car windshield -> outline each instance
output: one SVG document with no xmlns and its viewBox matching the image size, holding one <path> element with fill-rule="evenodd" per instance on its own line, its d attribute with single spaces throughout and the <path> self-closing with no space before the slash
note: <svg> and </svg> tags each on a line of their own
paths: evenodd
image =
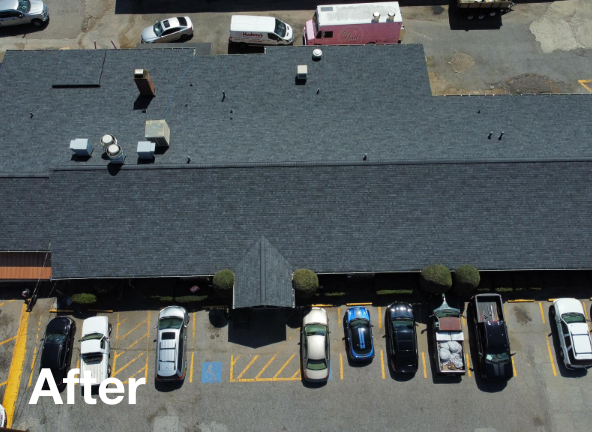
<svg viewBox="0 0 592 432">
<path fill-rule="evenodd" d="M 369 324 L 367 320 L 361 319 L 355 319 L 350 322 L 351 334 L 351 342 L 356 353 L 361 354 L 368 354 L 372 349 L 372 344 L 371 340 Z"/>
<path fill-rule="evenodd" d="M 154 26 L 153 25 L 153 30 L 156 36 L 161 36 L 163 30 L 162 26 L 160 22 L 156 22 Z"/>
<path fill-rule="evenodd" d="M 159 320 L 159 330 L 170 329 L 180 329 L 183 323 L 183 319 L 178 317 L 164 317 Z"/>
<path fill-rule="evenodd" d="M 93 340 L 102 339 L 103 335 L 100 333 L 93 333 L 86 335 L 83 337 L 82 337 L 81 341 L 86 341 Z"/>
<path fill-rule="evenodd" d="M 486 354 L 486 358 L 484 359 L 488 362 L 493 363 L 501 363 L 508 362 L 510 358 L 508 353 L 507 352 L 504 352 L 500 353 L 494 353 Z"/>
<path fill-rule="evenodd" d="M 400 329 L 412 329 L 413 327 L 413 320 L 405 318 L 398 318 L 400 319 L 396 319 L 392 322 L 394 331 L 395 330 Z"/>
<path fill-rule="evenodd" d="M 305 327 L 305 332 L 307 336 L 315 336 L 313 335 L 325 336 L 326 334 L 326 328 L 324 325 L 320 324 L 310 324 Z"/>
<path fill-rule="evenodd" d="M 585 323 L 586 321 L 585 317 L 581 314 L 575 313 L 567 313 L 562 315 L 562 319 L 568 324 L 577 323 Z"/>
<path fill-rule="evenodd" d="M 322 370 L 327 368 L 327 365 L 324 359 L 317 360 L 309 359 L 306 368 L 312 370 Z"/>
<path fill-rule="evenodd" d="M 28 0 L 19 0 L 18 3 L 17 9 L 19 12 L 26 13 L 30 11 L 30 1 Z"/>
<path fill-rule="evenodd" d="M 46 336 L 45 340 L 46 342 L 57 343 L 61 343 L 65 341 L 66 337 L 66 335 L 62 333 L 51 333 L 47 335 Z"/>
<path fill-rule="evenodd" d="M 276 19 L 275 28 L 274 33 L 283 38 L 286 34 L 286 24 Z"/>
</svg>

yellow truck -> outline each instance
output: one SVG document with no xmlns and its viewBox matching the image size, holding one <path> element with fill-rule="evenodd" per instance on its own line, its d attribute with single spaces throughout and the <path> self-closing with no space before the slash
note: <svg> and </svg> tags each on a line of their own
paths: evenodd
<svg viewBox="0 0 592 432">
<path fill-rule="evenodd" d="M 493 17 L 499 14 L 504 14 L 512 10 L 513 2 L 505 0 L 457 0 L 458 11 L 469 20 L 476 18 L 481 20 L 487 17 Z"/>
</svg>

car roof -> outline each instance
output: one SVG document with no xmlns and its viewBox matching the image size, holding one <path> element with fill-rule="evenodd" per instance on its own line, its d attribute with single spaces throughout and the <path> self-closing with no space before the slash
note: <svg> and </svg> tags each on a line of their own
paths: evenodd
<svg viewBox="0 0 592 432">
<path fill-rule="evenodd" d="M 173 18 L 168 18 L 161 21 L 161 23 L 165 30 L 172 27 L 179 27 L 181 26 L 177 17 L 171 17 Z M 167 22 L 168 26 L 164 23 Z"/>
<path fill-rule="evenodd" d="M 180 332 L 176 329 L 167 329 L 165 330 L 159 331 L 158 338 L 158 369 L 157 374 L 162 375 L 171 375 L 176 372 L 178 356 L 178 352 L 179 347 L 177 341 L 178 341 Z M 163 339 L 162 336 L 167 333 L 173 333 L 174 337 L 170 339 Z"/>
<path fill-rule="evenodd" d="M 592 343 L 589 334 L 582 335 L 582 334 L 572 336 L 575 353 L 579 355 L 592 355 Z"/>
<path fill-rule="evenodd" d="M 242 15 L 233 15 L 231 18 L 231 23 L 230 27 L 231 31 L 254 32 L 274 32 L 275 28 L 275 17 Z"/>
<path fill-rule="evenodd" d="M 396 351 L 415 351 L 415 341 L 412 330 L 408 329 L 398 329 L 396 337 Z"/>
<path fill-rule="evenodd" d="M 54 343 L 45 343 L 43 347 L 40 364 L 42 368 L 48 368 L 55 369 L 59 368 L 59 359 L 63 346 L 62 344 Z"/>
<path fill-rule="evenodd" d="M 0 0 L 0 10 L 7 10 L 16 9 L 18 5 L 18 0 Z"/>
<path fill-rule="evenodd" d="M 323 359 L 325 358 L 325 351 L 326 337 L 319 335 L 314 335 L 312 336 L 307 336 L 308 353 L 307 354 L 308 358 L 316 360 Z"/>
<path fill-rule="evenodd" d="M 573 298 L 561 298 L 555 300 L 554 304 L 557 310 L 555 311 L 562 315 L 568 313 L 573 313 L 584 314 L 583 306 L 580 301 Z"/>
</svg>

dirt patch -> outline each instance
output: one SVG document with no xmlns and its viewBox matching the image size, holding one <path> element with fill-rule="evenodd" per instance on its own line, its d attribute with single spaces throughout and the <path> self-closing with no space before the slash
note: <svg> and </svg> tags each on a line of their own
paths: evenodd
<svg viewBox="0 0 592 432">
<path fill-rule="evenodd" d="M 439 15 L 445 12 L 445 8 L 439 5 L 435 5 L 437 6 L 432 6 L 432 13 L 435 15 Z"/>
<path fill-rule="evenodd" d="M 523 325 L 528 323 L 532 321 L 532 318 L 526 309 L 522 306 L 516 306 L 518 307 L 514 308 L 514 312 L 516 319 L 519 323 Z"/>
<path fill-rule="evenodd" d="M 510 94 L 539 94 L 562 93 L 575 93 L 575 85 L 571 83 L 559 82 L 555 82 L 544 76 L 536 74 L 523 74 L 518 76 L 513 77 L 502 83 L 494 85 L 503 89 Z"/>
<path fill-rule="evenodd" d="M 459 74 L 464 72 L 472 67 L 475 63 L 473 59 L 470 55 L 458 52 L 453 55 L 453 57 L 449 63 L 455 73 Z"/>
</svg>

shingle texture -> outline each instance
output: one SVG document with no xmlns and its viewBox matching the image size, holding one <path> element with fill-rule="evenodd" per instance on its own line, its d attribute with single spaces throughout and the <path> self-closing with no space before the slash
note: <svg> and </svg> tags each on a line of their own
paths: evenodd
<svg viewBox="0 0 592 432">
<path fill-rule="evenodd" d="M 0 178 L 0 251 L 49 251 L 50 235 L 49 229 L 51 214 L 50 210 L 51 198 L 48 194 L 49 182 L 48 178 Z"/>
<path fill-rule="evenodd" d="M 0 172 L 43 173 L 58 165 L 107 165 L 98 149 L 100 137 L 107 132 L 115 135 L 127 155 L 127 164 L 137 164 L 136 145 L 143 138 L 145 121 L 161 119 L 166 111 L 173 88 L 179 82 L 166 117 L 171 130 L 171 145 L 167 153 L 157 156 L 154 165 L 184 163 L 188 155 L 197 163 L 224 163 L 306 161 L 359 161 L 366 152 L 370 161 L 449 159 L 592 157 L 592 123 L 584 120 L 592 115 L 592 97 L 585 95 L 431 97 L 422 45 L 398 45 L 394 46 L 343 46 L 323 47 L 323 60 L 312 61 L 312 47 L 282 47 L 270 49 L 263 55 L 209 56 L 192 58 L 192 49 L 86 51 L 83 56 L 96 56 L 96 71 L 102 70 L 99 88 L 53 88 L 57 68 L 73 69 L 81 56 L 75 51 L 47 52 L 8 52 L 0 78 L 1 148 Z M 143 114 L 133 76 L 134 68 L 147 68 L 154 81 L 156 95 Z M 87 162 L 74 161 L 68 146 L 73 138 L 89 138 L 95 147 L 93 157 Z M 296 67 L 300 64 L 309 66 L 306 85 L 295 85 Z"/>
<path fill-rule="evenodd" d="M 390 164 L 386 165 L 272 166 L 233 168 L 141 169 L 126 167 L 114 176 L 106 170 L 57 171 L 52 174 L 54 213 L 51 235 L 54 277 L 131 277 L 139 275 L 175 275 L 212 274 L 224 268 L 234 269 L 263 235 L 294 268 L 308 268 L 317 272 L 370 272 L 419 270 L 426 265 L 438 263 L 454 268 L 466 263 L 482 269 L 575 268 L 589 267 L 592 260 L 592 173 L 589 162 L 567 162 Z"/>
<path fill-rule="evenodd" d="M 236 267 L 233 308 L 239 308 L 259 306 L 294 307 L 294 291 L 292 285 L 292 269 L 289 263 L 265 237 L 261 237 L 246 254 Z"/>
</svg>

